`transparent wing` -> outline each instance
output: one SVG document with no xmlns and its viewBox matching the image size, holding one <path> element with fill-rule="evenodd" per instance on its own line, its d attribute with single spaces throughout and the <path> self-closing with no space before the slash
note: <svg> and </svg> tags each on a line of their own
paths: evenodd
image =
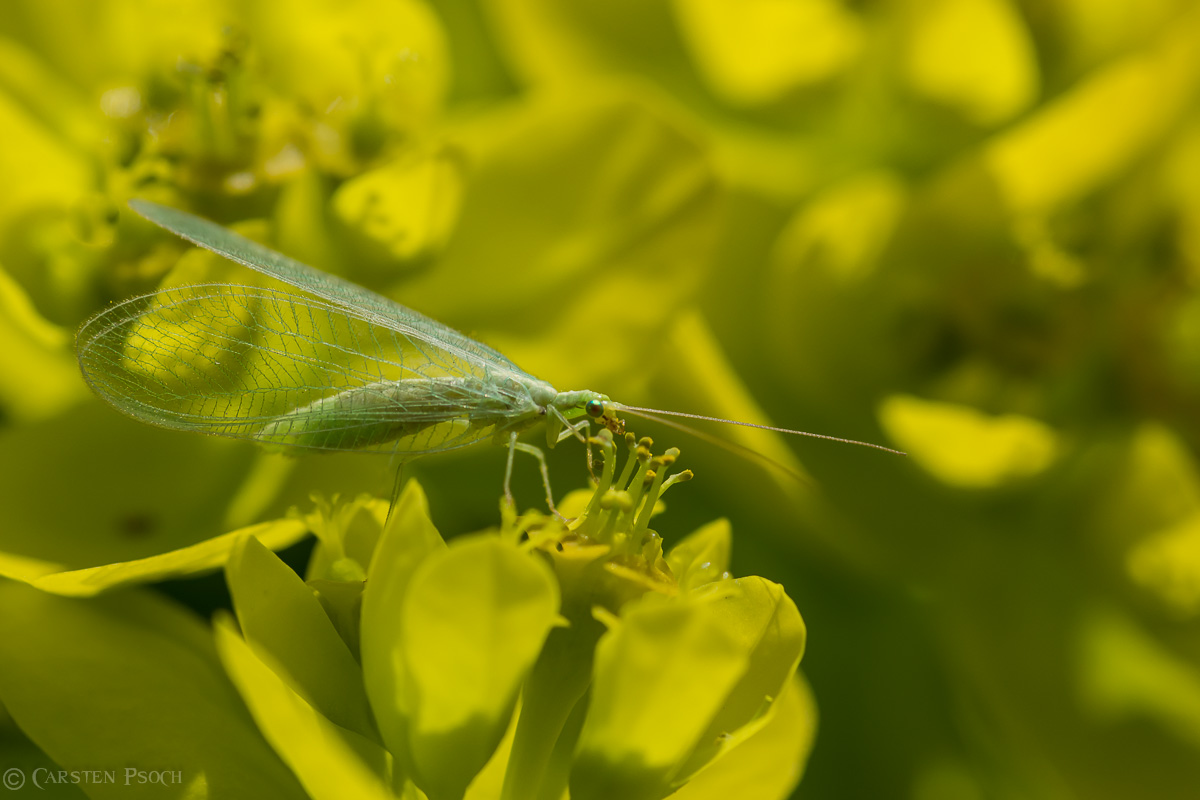
<svg viewBox="0 0 1200 800">
<path fill-rule="evenodd" d="M 463 359 L 458 351 L 377 324 L 374 316 L 287 292 L 230 284 L 207 284 L 169 289 L 127 301 L 91 317 L 78 331 L 77 352 L 83 374 L 95 391 L 120 410 L 140 420 L 165 427 L 209 433 L 288 448 L 327 450 L 371 450 L 415 455 L 466 446 L 490 436 L 498 427 L 528 412 L 530 399 L 520 386 L 477 359 Z"/>
<path fill-rule="evenodd" d="M 132 209 L 148 220 L 198 245 L 290 285 L 308 292 L 336 305 L 353 309 L 379 325 L 413 338 L 417 338 L 459 352 L 460 358 L 466 360 L 477 359 L 493 366 L 527 376 L 519 367 L 499 352 L 421 314 L 369 290 L 289 258 L 217 224 L 183 211 L 143 200 L 135 199 L 128 203 Z"/>
</svg>

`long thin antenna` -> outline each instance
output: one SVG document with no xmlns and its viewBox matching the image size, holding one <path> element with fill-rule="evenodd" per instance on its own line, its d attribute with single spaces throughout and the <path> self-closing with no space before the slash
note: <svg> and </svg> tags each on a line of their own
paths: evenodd
<svg viewBox="0 0 1200 800">
<path fill-rule="evenodd" d="M 740 426 L 811 438 L 819 439 L 866 447 L 906 457 L 907 453 L 880 445 L 856 440 L 815 433 L 746 422 L 675 411 L 635 407 L 617 403 L 611 403 L 615 409 L 635 413 L 666 415 Z"/>
<path fill-rule="evenodd" d="M 809 477 L 752 448 L 713 435 L 699 429 L 639 410 L 635 411 L 622 405 L 621 410 L 630 412 L 634 415 L 689 434 L 749 460 L 757 460 L 765 465 L 779 470 L 802 486 L 811 486 L 812 482 Z"/>
</svg>

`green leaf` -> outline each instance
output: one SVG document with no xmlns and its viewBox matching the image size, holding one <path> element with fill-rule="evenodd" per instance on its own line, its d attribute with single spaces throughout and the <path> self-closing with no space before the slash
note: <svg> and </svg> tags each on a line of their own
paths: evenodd
<svg viewBox="0 0 1200 800">
<path fill-rule="evenodd" d="M 0 575 L 28 583 L 44 591 L 67 596 L 88 596 L 130 584 L 147 583 L 195 575 L 220 568 L 225 564 L 237 542 L 244 538 L 253 539 L 264 549 L 283 549 L 305 537 L 308 531 L 302 522 L 292 519 L 283 519 L 255 525 L 176 550 L 141 559 L 76 570 L 66 570 L 60 565 L 0 552 Z"/>
<path fill-rule="evenodd" d="M 403 647 L 403 631 L 398 621 L 413 574 L 424 560 L 445 548 L 444 542 L 429 518 L 428 505 L 424 492 L 416 481 L 408 481 L 398 499 L 371 560 L 363 597 L 361 631 L 361 660 L 366 691 L 380 732 L 387 749 L 401 762 L 396 766 L 407 768 L 408 738 L 407 719 L 410 712 L 408 684 L 410 680 Z"/>
<path fill-rule="evenodd" d="M 455 539 L 446 550 L 426 560 L 414 575 L 403 605 L 398 610 L 401 648 L 408 673 L 409 738 L 416 783 L 432 798 L 459 798 L 496 749 L 510 721 L 520 685 L 532 667 L 552 627 L 559 621 L 559 590 L 550 567 L 538 557 L 488 533 Z"/>
<path fill-rule="evenodd" d="M 246 641 L 257 656 L 279 666 L 281 678 L 311 706 L 334 723 L 371 739 L 378 738 L 363 684 L 361 669 L 310 587 L 272 552 L 251 537 L 239 540 L 225 568 L 239 624 Z"/>
<path fill-rule="evenodd" d="M 393 797 L 383 777 L 388 764 L 388 755 L 379 745 L 352 732 L 339 727 L 315 709 L 290 687 L 288 681 L 256 656 L 253 649 L 236 633 L 228 617 L 217 620 L 215 632 L 221 659 L 263 733 L 286 763 L 290 766 L 313 800 L 338 800 L 346 797 L 385 800 Z"/>
<path fill-rule="evenodd" d="M 0 699 L 26 734 L 64 769 L 117 769 L 120 781 L 87 787 L 92 798 L 163 797 L 163 786 L 123 782 L 126 768 L 180 772 L 179 796 L 226 798 L 304 798 L 300 786 L 259 735 L 219 664 L 208 629 L 190 614 L 148 593 L 132 592 L 84 601 L 51 595 L 17 583 L 0 583 Z"/>
<path fill-rule="evenodd" d="M 524 685 L 512 748 L 503 779 L 502 800 L 520 800 L 533 797 L 558 798 L 566 790 L 571 753 L 579 731 L 579 724 L 570 725 L 571 716 L 586 708 L 586 700 L 582 700 L 591 682 L 593 657 L 596 643 L 605 630 L 595 619 L 580 620 L 573 618 L 570 625 L 552 630 Z"/>
</svg>

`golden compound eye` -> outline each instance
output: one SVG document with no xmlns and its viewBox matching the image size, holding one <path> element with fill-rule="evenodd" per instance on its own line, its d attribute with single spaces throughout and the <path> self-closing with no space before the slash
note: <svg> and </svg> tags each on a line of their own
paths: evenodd
<svg viewBox="0 0 1200 800">
<path fill-rule="evenodd" d="M 605 410 L 603 402 L 594 399 L 588 401 L 585 405 L 584 409 L 586 414 L 593 418 L 599 418 L 603 416 Z"/>
</svg>

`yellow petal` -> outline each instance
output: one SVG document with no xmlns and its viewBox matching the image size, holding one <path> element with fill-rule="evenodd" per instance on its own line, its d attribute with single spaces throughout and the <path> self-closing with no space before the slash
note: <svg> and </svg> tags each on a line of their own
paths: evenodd
<svg viewBox="0 0 1200 800">
<path fill-rule="evenodd" d="M 340 636 L 314 593 L 293 570 L 276 555 L 251 536 L 239 540 L 226 566 L 226 576 L 242 636 L 257 656 L 281 667 L 280 677 L 316 710 L 338 725 L 372 739 L 377 736 L 363 685 L 361 668 Z"/>
<path fill-rule="evenodd" d="M 798 672 L 768 710 L 769 719 L 764 726 L 695 776 L 677 792 L 671 796 L 672 800 L 723 800 L 734 797 L 752 797 L 758 800 L 782 800 L 789 797 L 799 782 L 816 737 L 817 709 L 811 689 L 802 675 Z"/>
<path fill-rule="evenodd" d="M 685 589 L 695 588 L 707 582 L 720 579 L 729 567 L 731 551 L 731 528 L 728 520 L 719 519 L 700 528 L 685 537 L 666 554 L 666 560 L 679 585 Z"/>
<path fill-rule="evenodd" d="M 414 0 L 374 3 L 367 0 L 286 0 L 259 0 L 249 6 L 250 24 L 268 75 L 283 96 L 300 102 L 339 140 L 338 147 L 352 153 L 358 143 L 346 139 L 345 122 L 378 113 L 388 129 L 410 130 L 426 124 L 440 109 L 448 79 L 445 43 L 436 17 L 425 3 Z"/>
<path fill-rule="evenodd" d="M 1200 514 L 1194 514 L 1172 527 L 1157 533 L 1131 551 L 1126 565 L 1133 580 L 1156 594 L 1177 612 L 1185 616 L 1193 616 L 1200 612 Z"/>
<path fill-rule="evenodd" d="M 544 561 L 487 533 L 455 539 L 446 550 L 429 557 L 414 574 L 403 608 L 399 610 L 400 646 L 411 680 L 409 684 L 411 716 L 409 738 L 416 784 L 437 797 L 459 797 L 492 756 L 509 725 L 520 685 L 536 660 L 548 634 L 558 620 L 559 592 L 553 574 Z"/>
<path fill-rule="evenodd" d="M 647 800 L 663 796 L 702 732 L 721 709 L 727 694 L 747 670 L 749 655 L 735 638 L 696 601 L 662 602 L 652 594 L 649 600 L 636 601 L 623 609 L 619 623 L 603 637 L 597 647 L 591 698 L 586 720 L 578 742 L 570 783 L 571 798 L 586 800 L 620 797 Z"/>
<path fill-rule="evenodd" d="M 879 411 L 881 425 L 898 448 L 907 452 L 911 459 L 944 483 L 965 488 L 988 488 L 1035 475 L 1052 464 L 1060 449 L 1057 435 L 1048 426 L 1031 418 L 1013 414 L 990 416 L 968 406 L 926 400 L 906 395 L 894 395 L 884 400 Z"/>
<path fill-rule="evenodd" d="M 1200 82 L 1200 7 L 1196 7 L 1177 21 L 1159 41 L 1142 52 L 1128 56 L 1095 73 L 988 146 L 984 158 L 1010 208 L 1017 213 L 1043 213 L 1075 199 L 1108 180 L 1154 146 L 1175 121 L 1192 104 Z"/>
<path fill-rule="evenodd" d="M 381 775 L 388 761 L 386 752 L 377 745 L 349 731 L 340 728 L 314 709 L 269 666 L 261 660 L 235 630 L 232 620 L 223 616 L 218 618 L 215 631 L 219 654 L 227 672 L 237 687 L 265 738 L 294 773 L 313 800 L 334 800 L 349 797 L 371 800 L 391 800 L 393 796 Z"/>
<path fill-rule="evenodd" d="M 1096 611 L 1082 625 L 1078 663 L 1082 703 L 1098 720 L 1110 723 L 1117 720 L 1148 719 L 1175 733 L 1180 739 L 1194 747 L 1200 746 L 1200 674 L 1194 665 L 1154 639 L 1131 619 L 1116 611 Z"/>
<path fill-rule="evenodd" d="M 373 555 L 368 572 L 367 587 L 364 591 L 361 621 L 361 659 L 366 689 L 383 741 L 391 753 L 407 753 L 408 743 L 407 719 L 411 711 L 411 678 L 404 660 L 403 641 L 404 632 L 397 621 L 414 573 L 426 559 L 446 546 L 429 518 L 428 501 L 417 481 L 408 481 L 398 499 Z"/>
<path fill-rule="evenodd" d="M 1019 14 L 1007 0 L 925 0 L 915 6 L 917 17 L 905 65 L 908 82 L 918 93 L 958 109 L 967 119 L 980 125 L 994 125 L 1011 117 L 1027 107 L 1033 100 L 1038 88 L 1038 77 L 1033 44 Z"/>
<path fill-rule="evenodd" d="M 403 158 L 352 178 L 337 189 L 332 199 L 333 209 L 343 223 L 356 231 L 394 260 L 407 260 L 435 254 L 450 234 L 457 215 L 462 193 L 462 178 L 459 165 L 446 152 L 421 159 Z"/>
<path fill-rule="evenodd" d="M 0 342 L 4 343 L 0 350 L 0 406 L 5 416 L 18 423 L 53 417 L 88 395 L 70 345 L 72 338 L 67 331 L 46 321 L 33 306 L 22 288 L 0 267 Z"/>
<path fill-rule="evenodd" d="M 48 208 L 63 209 L 78 200 L 93 184 L 91 169 L 84 154 L 69 147 L 54 130 L 33 115 L 34 109 L 27 108 L 18 98 L 0 88 L 0 126 L 4 131 L 4 147 L 0 149 L 0 174 L 4 175 L 4 192 L 0 193 L 0 217 L 6 227 L 30 213 Z"/>
<path fill-rule="evenodd" d="M 791 91 L 824 81 L 844 70 L 856 57 L 862 46 L 862 33 L 856 16 L 836 0 L 675 0 L 674 7 L 685 42 L 692 52 L 698 69 L 717 95 L 734 105 L 757 105 L 779 100 Z"/>
</svg>

